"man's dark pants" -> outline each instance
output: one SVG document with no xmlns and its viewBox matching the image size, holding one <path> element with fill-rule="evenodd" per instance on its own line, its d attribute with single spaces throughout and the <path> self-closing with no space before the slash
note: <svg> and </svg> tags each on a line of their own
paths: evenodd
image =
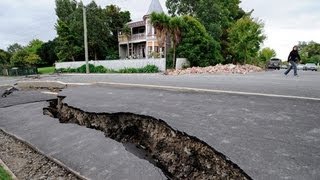
<svg viewBox="0 0 320 180">
<path fill-rule="evenodd" d="M 297 72 L 297 66 L 296 62 L 292 61 L 289 61 L 289 62 L 291 65 L 288 69 L 284 74 L 287 75 L 293 68 L 294 70 L 294 75 L 297 76 L 298 75 Z"/>
</svg>

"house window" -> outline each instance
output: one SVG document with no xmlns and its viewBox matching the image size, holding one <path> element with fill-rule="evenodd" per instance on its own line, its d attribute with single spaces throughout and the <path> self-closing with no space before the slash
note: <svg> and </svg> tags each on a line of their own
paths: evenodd
<svg viewBox="0 0 320 180">
<path fill-rule="evenodd" d="M 154 50 L 155 52 L 159 52 L 159 47 L 157 46 L 153 47 L 156 48 Z"/>
</svg>

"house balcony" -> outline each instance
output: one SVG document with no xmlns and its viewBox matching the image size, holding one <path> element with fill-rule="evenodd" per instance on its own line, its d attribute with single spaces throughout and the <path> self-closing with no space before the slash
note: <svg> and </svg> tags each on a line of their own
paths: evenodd
<svg viewBox="0 0 320 180">
<path fill-rule="evenodd" d="M 118 40 L 120 44 L 124 44 L 130 42 L 128 43 L 135 42 L 139 42 L 146 41 L 146 34 L 144 33 L 140 33 L 138 34 L 134 34 L 128 37 L 125 35 L 120 35 L 118 36 Z"/>
</svg>

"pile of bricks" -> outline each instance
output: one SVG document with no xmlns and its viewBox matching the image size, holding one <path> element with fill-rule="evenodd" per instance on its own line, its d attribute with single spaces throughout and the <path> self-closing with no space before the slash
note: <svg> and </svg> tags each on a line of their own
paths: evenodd
<svg viewBox="0 0 320 180">
<path fill-rule="evenodd" d="M 259 67 L 252 65 L 247 65 L 249 64 L 243 65 L 238 65 L 228 64 L 226 65 L 218 64 L 214 66 L 202 67 L 194 67 L 181 70 L 168 70 L 167 73 L 169 75 L 175 75 L 194 74 L 245 74 L 255 72 L 259 72 L 263 71 L 263 69 Z"/>
</svg>

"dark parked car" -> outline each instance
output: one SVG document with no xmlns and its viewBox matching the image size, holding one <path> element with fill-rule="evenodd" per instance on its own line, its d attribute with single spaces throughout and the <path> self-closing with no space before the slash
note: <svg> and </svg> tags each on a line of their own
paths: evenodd
<svg viewBox="0 0 320 180">
<path fill-rule="evenodd" d="M 272 58 L 268 61 L 267 65 L 267 69 L 276 69 L 280 70 L 281 64 L 281 60 L 277 58 Z"/>
<path fill-rule="evenodd" d="M 317 71 L 318 68 L 317 68 L 316 64 L 312 63 L 308 63 L 304 65 L 306 66 L 303 67 L 303 70 L 308 71 L 309 70 L 313 71 Z"/>
</svg>

